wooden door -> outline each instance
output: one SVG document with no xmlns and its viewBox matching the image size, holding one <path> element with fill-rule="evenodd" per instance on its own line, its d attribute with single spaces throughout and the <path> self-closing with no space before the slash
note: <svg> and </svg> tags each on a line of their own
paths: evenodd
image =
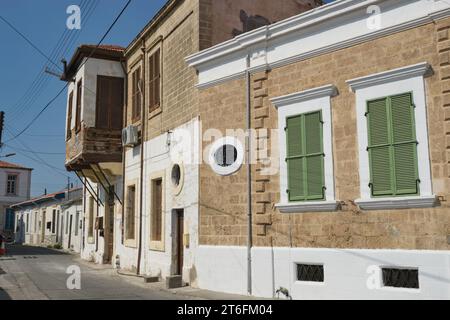
<svg viewBox="0 0 450 320">
<path fill-rule="evenodd" d="M 183 268 L 184 254 L 184 211 L 182 210 L 178 210 L 177 215 L 177 275 L 182 275 Z"/>
</svg>

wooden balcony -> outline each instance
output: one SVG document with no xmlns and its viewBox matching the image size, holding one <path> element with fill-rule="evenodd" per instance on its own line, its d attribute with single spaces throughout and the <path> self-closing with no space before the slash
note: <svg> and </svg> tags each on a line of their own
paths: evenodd
<svg viewBox="0 0 450 320">
<path fill-rule="evenodd" d="M 81 130 L 78 133 L 72 132 L 71 137 L 66 143 L 66 168 L 70 171 L 79 171 L 85 169 L 89 169 L 90 165 L 102 163 L 116 163 L 122 161 L 122 151 L 121 130 L 102 129 L 92 128 L 86 128 L 82 126 Z"/>
</svg>

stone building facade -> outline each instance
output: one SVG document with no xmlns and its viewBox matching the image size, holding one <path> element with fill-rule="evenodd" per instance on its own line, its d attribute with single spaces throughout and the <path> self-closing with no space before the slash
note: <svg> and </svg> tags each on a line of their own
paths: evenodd
<svg viewBox="0 0 450 320">
<path fill-rule="evenodd" d="M 207 162 L 200 165 L 200 192 L 199 243 L 197 268 L 199 287 L 242 294 L 247 292 L 248 199 L 252 199 L 251 292 L 258 296 L 272 297 L 283 287 L 296 299 L 325 298 L 449 298 L 450 209 L 447 203 L 450 193 L 448 157 L 448 98 L 450 5 L 444 1 L 335 1 L 316 10 L 237 37 L 233 40 L 187 57 L 187 62 L 198 70 L 199 101 L 203 132 L 214 128 L 230 139 L 225 144 L 234 146 L 235 154 L 229 166 L 243 154 L 246 159 L 246 137 L 236 133 L 236 129 L 246 132 L 246 101 L 250 102 L 252 136 L 251 195 L 247 191 L 247 161 L 230 172 L 218 170 L 216 165 Z M 411 99 L 402 112 L 411 112 L 413 121 L 407 119 L 417 149 L 396 162 L 397 168 L 380 163 L 384 158 L 371 153 L 374 136 L 368 136 L 368 126 L 373 133 L 378 130 L 375 113 L 374 101 L 390 101 L 390 113 L 396 112 L 399 98 Z M 298 147 L 288 136 L 297 130 L 311 139 L 302 141 L 321 148 L 311 153 L 311 166 L 304 169 L 312 177 L 306 188 L 313 190 L 316 182 L 323 189 L 309 194 L 309 201 L 295 201 L 294 187 L 300 196 L 302 187 L 291 177 L 295 159 L 290 153 Z M 380 196 L 378 190 L 385 180 L 395 181 L 395 189 L 413 179 L 417 184 L 416 191 Z M 405 126 L 394 113 L 393 132 Z M 214 142 L 203 141 L 203 149 L 214 149 Z M 405 276 L 410 282 L 400 283 L 393 274 Z M 402 177 L 391 175 L 404 169 L 407 173 Z M 316 122 L 300 120 L 319 115 Z M 416 164 L 411 168 L 401 167 L 405 163 Z M 212 162 L 224 160 L 212 157 Z M 244 76 L 249 71 L 248 83 Z"/>
<path fill-rule="evenodd" d="M 198 245 L 198 216 L 199 178 L 198 165 L 200 133 L 199 115 L 201 109 L 195 84 L 197 77 L 195 71 L 186 65 L 184 57 L 231 39 L 240 32 L 247 31 L 308 10 L 319 5 L 321 1 L 281 1 L 275 9 L 272 1 L 200 0 L 196 1 L 169 1 L 141 32 L 125 51 L 128 79 L 128 93 L 124 126 L 137 131 L 140 140 L 124 150 L 124 203 L 122 215 L 122 238 L 116 238 L 117 257 L 120 268 L 163 279 L 175 276 L 192 285 L 197 285 L 196 252 Z"/>
</svg>

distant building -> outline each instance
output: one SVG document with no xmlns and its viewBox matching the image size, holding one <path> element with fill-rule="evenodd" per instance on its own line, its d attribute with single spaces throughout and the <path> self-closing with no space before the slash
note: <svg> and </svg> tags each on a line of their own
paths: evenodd
<svg viewBox="0 0 450 320">
<path fill-rule="evenodd" d="M 22 243 L 30 245 L 53 245 L 60 244 L 64 249 L 80 248 L 80 241 L 76 242 L 78 236 L 81 217 L 81 189 L 71 189 L 70 191 L 64 190 L 57 192 L 40 196 L 11 206 L 15 213 L 15 222 L 16 226 L 15 241 L 18 243 Z"/>
<path fill-rule="evenodd" d="M 16 164 L 0 161 L 0 233 L 7 236 L 13 234 L 15 226 L 14 221 L 14 211 L 9 208 L 12 204 L 24 201 L 30 199 L 30 194 L 31 174 L 33 169 L 24 167 Z"/>
</svg>

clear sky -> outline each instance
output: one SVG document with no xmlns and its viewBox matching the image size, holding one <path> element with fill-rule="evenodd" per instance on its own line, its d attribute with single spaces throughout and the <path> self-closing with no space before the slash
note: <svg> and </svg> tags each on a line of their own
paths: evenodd
<svg viewBox="0 0 450 320">
<path fill-rule="evenodd" d="M 23 39 L 8 27 L 4 22 L 0 20 L 0 69 L 2 73 L 0 80 L 0 110 L 6 111 L 5 129 L 3 135 L 4 146 L 0 156 L 16 152 L 16 156 L 0 160 L 17 163 L 34 169 L 32 177 L 32 195 L 42 194 L 46 188 L 49 193 L 67 187 L 67 176 L 75 185 L 80 184 L 75 175 L 67 172 L 64 167 L 65 151 L 64 133 L 65 129 L 66 91 L 61 95 L 30 128 L 27 132 L 17 139 L 10 141 L 12 137 L 23 129 L 64 85 L 58 78 L 42 72 L 46 66 L 56 69 Z M 12 0 L 0 2 L 0 15 L 9 21 L 41 50 L 56 62 L 64 58 L 69 61 L 76 47 L 82 43 L 96 44 L 125 4 L 126 0 Z M 106 44 L 128 45 L 138 33 L 164 4 L 166 0 L 134 0 L 104 42 Z M 81 30 L 68 30 L 66 26 L 67 15 L 67 7 L 74 4 L 81 6 L 82 22 Z"/>
<path fill-rule="evenodd" d="M 74 184 L 78 183 L 76 176 L 67 172 L 64 167 L 65 151 L 64 133 L 65 129 L 65 113 L 67 92 L 64 92 L 26 133 L 16 140 L 10 141 L 12 134 L 21 131 L 65 84 L 57 78 L 42 72 L 45 64 L 56 70 L 51 64 L 13 31 L 2 21 L 0 21 L 0 69 L 2 73 L 0 80 L 0 109 L 6 112 L 5 128 L 3 136 L 4 147 L 0 154 L 16 153 L 17 155 L 3 160 L 34 168 L 32 176 L 32 195 L 41 195 L 46 187 L 49 193 L 67 187 L 67 175 Z M 0 1 L 0 14 L 25 35 L 47 55 L 59 61 L 63 58 L 69 60 L 76 47 L 83 43 L 96 44 L 125 4 L 127 0 L 16 0 L 16 1 Z M 127 10 L 103 43 L 127 46 L 138 33 L 164 4 L 166 0 L 133 0 Z M 67 7 L 72 4 L 81 5 L 82 23 L 81 30 L 68 31 L 66 27 Z"/>
</svg>

